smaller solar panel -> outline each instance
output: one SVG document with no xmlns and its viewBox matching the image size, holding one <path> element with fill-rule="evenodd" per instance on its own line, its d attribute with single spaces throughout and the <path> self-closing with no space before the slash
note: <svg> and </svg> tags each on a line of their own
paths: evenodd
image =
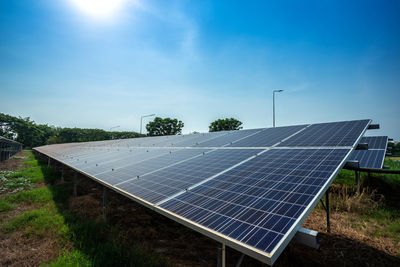
<svg viewBox="0 0 400 267">
<path fill-rule="evenodd" d="M 388 137 L 386 136 L 372 136 L 368 137 L 361 137 L 360 143 L 368 143 L 368 150 L 354 150 L 350 156 L 348 160 L 354 160 L 359 161 L 360 168 L 364 168 L 381 169 L 383 166 L 385 156 L 387 147 Z"/>
<path fill-rule="evenodd" d="M 361 143 L 367 143 L 368 145 L 368 149 L 380 149 L 385 150 L 387 149 L 388 137 L 386 136 L 372 136 L 368 137 L 363 137 L 360 142 Z"/>
<path fill-rule="evenodd" d="M 382 169 L 386 151 L 384 150 L 354 150 L 351 155 L 350 154 L 349 160 L 355 160 L 359 161 L 359 164 L 360 168 L 365 168 Z"/>
</svg>

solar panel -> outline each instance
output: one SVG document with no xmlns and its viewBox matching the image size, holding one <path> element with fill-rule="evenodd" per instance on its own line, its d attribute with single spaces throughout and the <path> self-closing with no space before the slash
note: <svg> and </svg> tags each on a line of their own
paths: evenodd
<svg viewBox="0 0 400 267">
<path fill-rule="evenodd" d="M 386 151 L 384 150 L 354 150 L 351 155 L 350 154 L 349 160 L 355 160 L 359 161 L 359 167 L 362 168 L 366 168 L 381 169 L 383 166 Z"/>
<path fill-rule="evenodd" d="M 351 146 L 355 145 L 358 140 L 360 136 L 366 129 L 370 122 L 370 120 L 360 120 L 358 121 L 350 121 L 338 122 L 315 124 L 311 125 L 300 132 L 294 136 L 283 142 L 278 146 L 283 147 L 291 147 L 314 146 L 316 147 L 321 146 Z"/>
<path fill-rule="evenodd" d="M 348 159 L 350 160 L 359 162 L 359 167 L 364 168 L 381 169 L 383 166 L 387 146 L 388 138 L 387 136 L 372 136 L 368 137 L 362 137 L 360 143 L 368 143 L 368 150 L 354 150 Z"/>
<path fill-rule="evenodd" d="M 135 178 L 126 181 L 115 185 L 116 187 L 120 189 L 154 204 L 186 189 L 193 185 L 221 172 L 260 152 L 261 150 L 250 149 L 248 150 L 220 149 L 222 150 L 215 150 L 200 156 L 163 169 L 158 171 L 143 175 L 139 179 Z"/>
<path fill-rule="evenodd" d="M 166 216 L 245 253 L 270 264 L 274 262 L 328 187 L 369 125 L 371 120 L 354 121 L 248 130 L 175 136 L 153 137 L 72 144 L 66 144 L 40 147 L 35 150 L 54 158 L 97 181 L 130 198 Z"/>
<path fill-rule="evenodd" d="M 271 254 L 280 248 L 291 233 L 289 229 L 301 224 L 305 217 L 301 216 L 318 202 L 318 196 L 322 195 L 351 149 L 272 149 L 195 188 L 161 204 L 161 207 L 191 221 L 243 244 L 254 248 L 265 253 Z"/>
<path fill-rule="evenodd" d="M 381 149 L 385 150 L 387 149 L 388 137 L 386 136 L 370 136 L 368 137 L 362 137 L 360 143 L 367 143 L 368 145 L 368 149 Z"/>
</svg>

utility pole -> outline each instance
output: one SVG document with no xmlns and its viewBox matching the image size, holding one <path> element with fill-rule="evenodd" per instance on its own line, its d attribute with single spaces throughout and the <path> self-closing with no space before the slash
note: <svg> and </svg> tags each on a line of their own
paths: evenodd
<svg viewBox="0 0 400 267">
<path fill-rule="evenodd" d="M 273 90 L 273 127 L 275 127 L 275 93 L 284 91 L 282 90 Z"/>
</svg>

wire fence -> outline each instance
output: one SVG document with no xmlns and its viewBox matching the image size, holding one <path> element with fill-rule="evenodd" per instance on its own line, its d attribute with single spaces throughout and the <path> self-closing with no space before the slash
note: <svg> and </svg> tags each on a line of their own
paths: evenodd
<svg viewBox="0 0 400 267">
<path fill-rule="evenodd" d="M 24 146 L 20 143 L 0 136 L 0 162 L 4 161 L 11 157 L 15 154 L 22 150 L 22 146 Z"/>
</svg>

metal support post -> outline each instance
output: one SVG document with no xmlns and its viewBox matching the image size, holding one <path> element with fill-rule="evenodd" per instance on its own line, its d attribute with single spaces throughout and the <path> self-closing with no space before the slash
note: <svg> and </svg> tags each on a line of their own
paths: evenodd
<svg viewBox="0 0 400 267">
<path fill-rule="evenodd" d="M 74 173 L 73 188 L 73 196 L 76 197 L 77 197 L 77 181 L 78 183 L 77 178 L 77 172 Z"/>
<path fill-rule="evenodd" d="M 64 182 L 64 165 L 62 165 L 61 172 L 61 181 Z"/>
<path fill-rule="evenodd" d="M 329 199 L 329 188 L 328 188 L 325 194 L 325 205 L 324 202 L 323 202 L 321 197 L 320 201 L 321 203 L 326 212 L 327 218 L 327 232 L 330 232 L 330 216 Z"/>
<path fill-rule="evenodd" d="M 329 186 L 325 194 L 326 197 L 325 202 L 326 206 L 327 222 L 327 231 L 328 233 L 332 232 L 330 230 L 330 213 L 329 196 Z"/>
<path fill-rule="evenodd" d="M 226 252 L 225 245 L 226 244 L 222 243 L 222 267 L 226 267 Z"/>
<path fill-rule="evenodd" d="M 217 249 L 217 267 L 221 267 L 222 265 L 222 249 L 223 248 L 219 247 Z"/>
<path fill-rule="evenodd" d="M 226 267 L 225 252 L 225 244 L 223 243 L 222 242 L 221 247 L 218 247 L 217 264 L 218 267 Z"/>
<path fill-rule="evenodd" d="M 50 157 L 48 157 L 48 167 L 50 167 Z"/>
<path fill-rule="evenodd" d="M 103 208 L 102 213 L 103 215 L 103 219 L 106 220 L 107 204 L 107 187 L 103 186 Z"/>
</svg>

